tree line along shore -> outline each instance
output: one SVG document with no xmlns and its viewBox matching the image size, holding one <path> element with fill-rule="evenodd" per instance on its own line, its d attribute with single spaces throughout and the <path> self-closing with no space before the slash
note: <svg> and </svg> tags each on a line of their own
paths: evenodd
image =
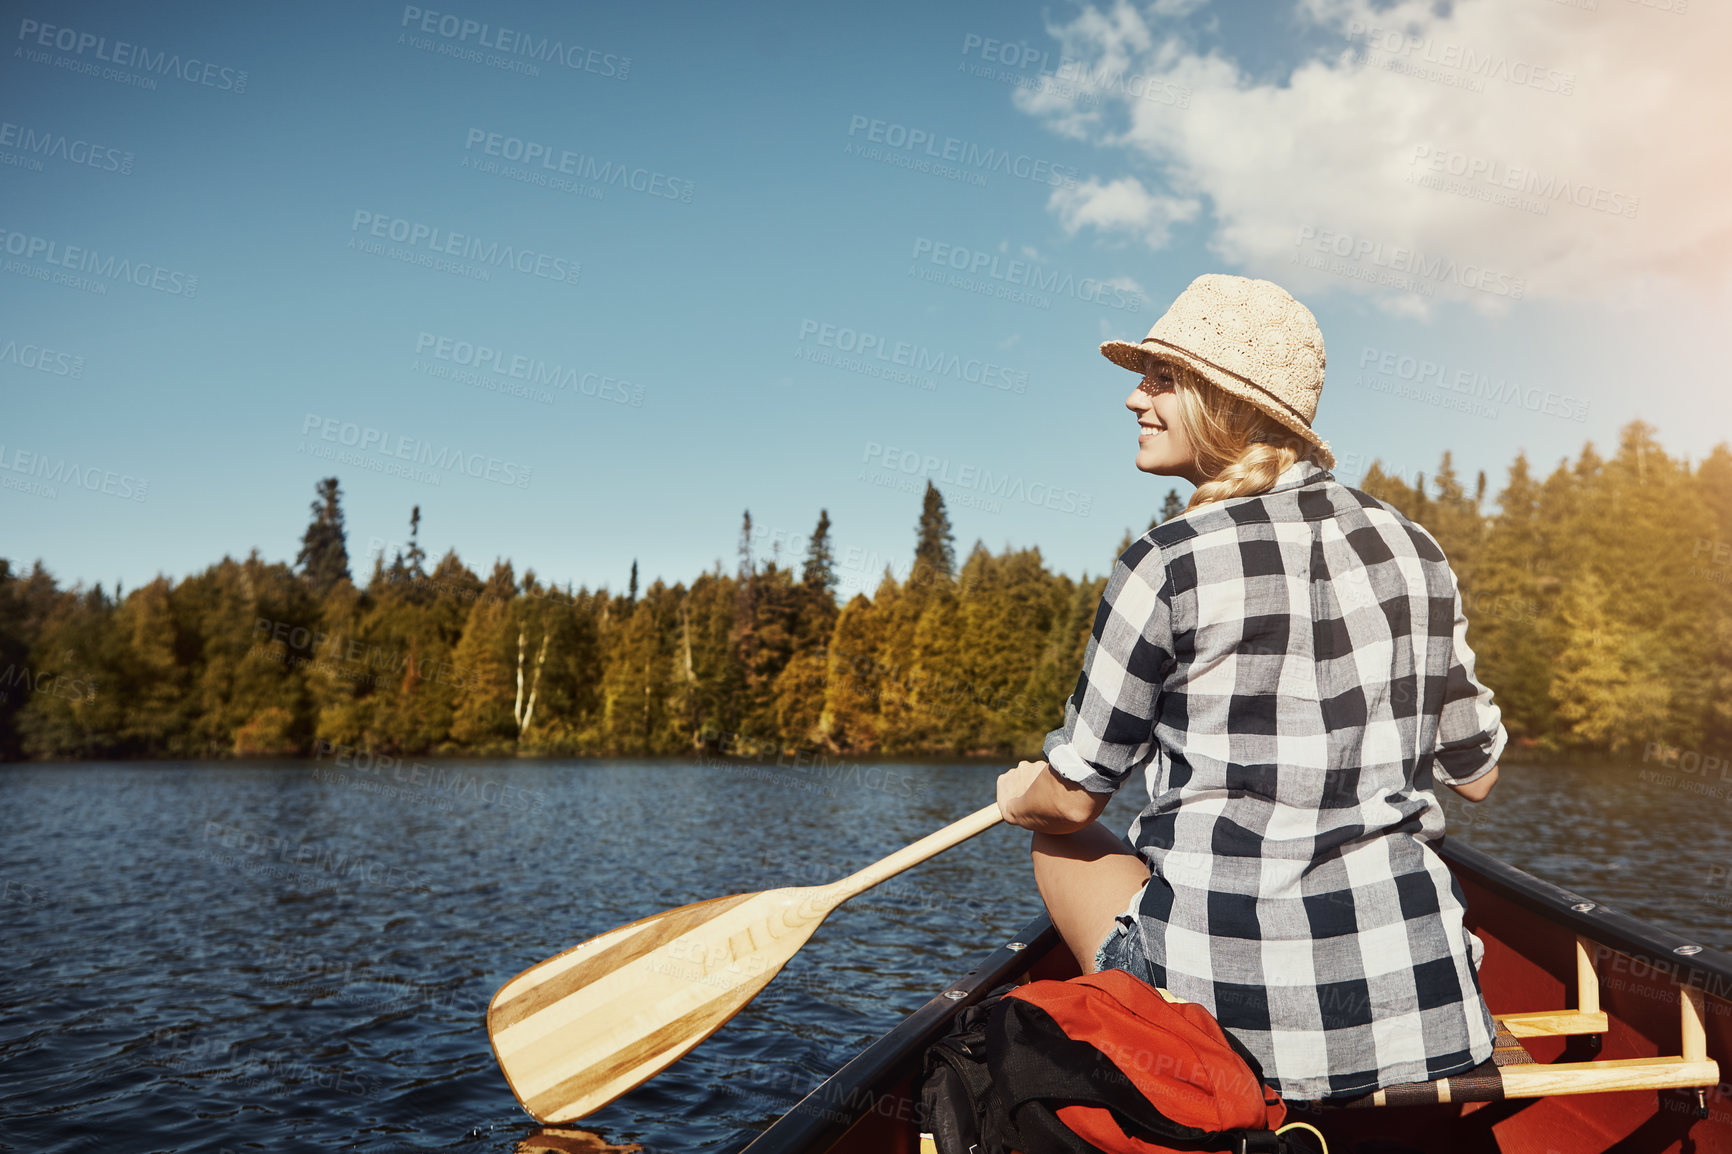
<svg viewBox="0 0 1732 1154">
<path fill-rule="evenodd" d="M 0 558 L 0 759 L 297 757 L 338 750 L 410 755 L 1037 756 L 1045 732 L 1061 724 L 1106 578 L 1050 572 L 1036 547 L 992 553 L 979 543 L 959 560 L 941 493 L 929 484 L 922 500 L 913 565 L 901 580 L 887 570 L 874 592 L 840 602 L 827 511 L 795 564 L 755 556 L 748 512 L 737 562 L 671 585 L 657 579 L 640 590 L 635 564 L 625 593 L 550 585 L 501 561 L 483 578 L 451 551 L 429 567 L 414 510 L 409 543 L 358 584 L 350 574 L 337 478 L 322 480 L 296 562 L 228 558 L 178 582 L 162 576 L 135 590 L 62 589 L 39 560 L 27 572 Z M 1518 455 L 1493 502 L 1483 472 L 1470 489 L 1445 455 L 1435 474 L 1409 483 L 1373 464 L 1358 486 L 1422 523 L 1439 540 L 1459 578 L 1479 676 L 1496 693 L 1516 756 L 1616 757 L 1670 767 L 1732 764 L 1732 451 L 1723 443 L 1698 463 L 1667 455 L 1649 425 L 1631 423 L 1608 458 L 1589 445 L 1540 479 Z M 1175 491 L 1150 526 L 1181 510 Z"/>
</svg>

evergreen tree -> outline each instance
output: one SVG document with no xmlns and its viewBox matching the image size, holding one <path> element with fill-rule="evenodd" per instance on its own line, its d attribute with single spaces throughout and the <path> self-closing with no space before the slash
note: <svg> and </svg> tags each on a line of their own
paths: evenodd
<svg viewBox="0 0 1732 1154">
<path fill-rule="evenodd" d="M 323 597 L 337 581 L 350 581 L 343 515 L 340 505 L 339 478 L 330 477 L 319 481 L 316 488 L 319 498 L 312 503 L 312 519 L 305 532 L 296 564 L 317 597 Z"/>
<path fill-rule="evenodd" d="M 1476 654 L 1476 672 L 1483 684 L 1493 686 L 1506 728 L 1519 749 L 1533 745 L 1552 729 L 1554 703 L 1549 692 L 1551 654 L 1555 651 L 1548 609 L 1559 583 L 1552 571 L 1553 556 L 1540 512 L 1541 487 L 1531 477 L 1525 455 L 1519 454 L 1509 470 L 1506 486 L 1498 497 L 1499 511 L 1488 527 L 1474 585 L 1462 593 L 1464 611 L 1470 623 L 1469 643 Z"/>
<path fill-rule="evenodd" d="M 750 579 L 756 573 L 752 550 L 752 522 L 749 510 L 744 510 L 739 548 L 739 578 L 743 581 Z"/>
<path fill-rule="evenodd" d="M 1163 523 L 1182 513 L 1185 508 L 1185 503 L 1180 497 L 1176 489 L 1169 489 L 1158 518 L 1158 523 Z"/>
<path fill-rule="evenodd" d="M 917 545 L 910 579 L 916 586 L 938 580 L 951 581 L 955 572 L 954 538 L 951 525 L 942 496 L 929 479 L 923 497 L 922 510 L 917 529 Z"/>
<path fill-rule="evenodd" d="M 405 583 L 416 587 L 423 582 L 426 575 L 424 569 L 425 553 L 418 541 L 418 531 L 421 518 L 418 504 L 412 507 L 411 526 L 407 551 L 399 551 L 394 558 L 387 578 L 394 583 Z M 411 591 L 411 596 L 418 595 Z"/>
<path fill-rule="evenodd" d="M 801 581 L 807 588 L 822 591 L 827 594 L 832 594 L 837 584 L 830 534 L 831 524 L 826 510 L 821 509 L 817 525 L 809 541 Z"/>
<path fill-rule="evenodd" d="M 636 601 L 638 594 L 639 583 L 638 570 L 638 561 L 634 559 L 631 566 L 627 599 L 630 601 Z"/>
<path fill-rule="evenodd" d="M 737 580 L 724 574 L 718 561 L 713 572 L 702 575 L 694 582 L 681 610 L 679 664 L 680 676 L 686 687 L 683 697 L 685 730 L 692 747 L 713 749 L 734 744 L 723 737 L 740 732 L 746 707 L 745 675 L 732 642 L 737 594 Z"/>
<path fill-rule="evenodd" d="M 1437 541 L 1461 583 L 1470 588 L 1474 585 L 1475 570 L 1484 524 L 1478 510 L 1478 499 L 1467 496 L 1453 468 L 1452 455 L 1446 450 L 1433 481 L 1436 496 L 1421 503 L 1424 518 L 1421 522 Z"/>
<path fill-rule="evenodd" d="M 881 585 L 879 597 L 869 600 L 865 594 L 856 594 L 841 611 L 828 654 L 824 707 L 820 725 L 827 746 L 843 752 L 869 752 L 879 747 L 882 711 L 879 696 L 880 680 L 879 655 L 882 644 L 881 618 L 891 596 Z"/>
<path fill-rule="evenodd" d="M 486 754 L 499 754 L 511 749 L 517 740 L 517 728 L 513 715 L 517 631 L 515 624 L 516 585 L 511 565 L 498 560 L 482 594 L 475 600 L 452 654 L 452 666 L 461 672 L 463 691 L 456 703 L 451 724 L 451 739 L 465 750 Z"/>
<path fill-rule="evenodd" d="M 130 592 L 58 587 L 39 562 L 27 575 L 0 559 L 0 757 L 257 757 L 307 751 L 314 739 L 386 753 L 670 754 L 702 748 L 749 752 L 818 745 L 853 753 L 1032 755 L 1044 733 L 1060 724 L 1107 579 L 1051 574 L 1035 549 L 994 553 L 978 542 L 957 572 L 943 502 L 928 485 L 915 572 L 837 607 L 827 510 L 799 569 L 755 560 L 749 513 L 743 523 L 738 575 L 717 566 L 687 587 L 632 581 L 625 596 L 550 586 L 500 560 L 485 583 L 449 551 L 427 576 L 414 508 L 408 550 L 376 561 L 365 589 L 339 577 L 321 583 L 323 543 L 342 540 L 335 483 L 321 489 L 336 537 L 310 532 L 294 565 L 227 558 L 176 583 L 162 577 Z M 1480 677 L 1495 693 L 1514 741 L 1511 758 L 1536 751 L 1632 753 L 1652 742 L 1708 751 L 1732 745 L 1732 453 L 1722 444 L 1697 465 L 1667 456 L 1651 428 L 1636 422 L 1621 429 L 1615 455 L 1603 459 L 1590 444 L 1542 479 L 1518 455 L 1491 512 L 1483 473 L 1464 487 L 1446 454 L 1429 487 L 1368 469 L 1364 486 L 1433 532 L 1456 569 Z"/>
<path fill-rule="evenodd" d="M 816 748 L 824 743 L 821 725 L 825 702 L 828 661 L 823 651 L 806 651 L 795 654 L 779 672 L 774 683 L 774 727 L 784 746 L 799 749 Z"/>
<path fill-rule="evenodd" d="M 1642 744 L 1644 738 L 1665 733 L 1672 690 L 1646 638 L 1619 610 L 1604 583 L 1591 569 L 1584 569 L 1564 592 L 1560 606 L 1565 645 L 1555 662 L 1551 689 L 1561 723 L 1556 734 L 1557 743 L 1564 749 L 1602 749 L 1617 753 Z"/>
<path fill-rule="evenodd" d="M 1714 515 L 1714 543 L 1703 547 L 1701 553 L 1696 553 L 1694 559 L 1700 561 L 1705 557 L 1713 559 L 1715 543 L 1732 542 L 1732 449 L 1724 441 L 1716 446 L 1698 468 L 1696 474 L 1697 485 Z"/>
</svg>

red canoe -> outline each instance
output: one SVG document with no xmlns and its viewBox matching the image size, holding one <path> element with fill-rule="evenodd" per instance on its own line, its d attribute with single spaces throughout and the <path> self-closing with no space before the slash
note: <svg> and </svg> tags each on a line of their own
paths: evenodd
<svg viewBox="0 0 1732 1154">
<path fill-rule="evenodd" d="M 1354 1151 L 1537 1154 L 1711 1154 L 1732 1151 L 1732 1090 L 1732 1061 L 1732 957 L 1540 880 L 1465 844 L 1450 841 L 1439 849 L 1466 894 L 1468 924 L 1487 946 L 1480 977 L 1487 1003 L 1501 1024 L 1495 1061 L 1459 1078 L 1378 1092 L 1381 1100 L 1290 1110 L 1289 1118 L 1317 1125 L 1335 1154 Z M 741 1154 L 918 1154 L 922 1147 L 914 1083 L 925 1047 L 946 1031 L 954 1014 L 1006 981 L 1073 976 L 1076 965 L 1043 915 L 849 1062 L 749 1144 Z"/>
</svg>

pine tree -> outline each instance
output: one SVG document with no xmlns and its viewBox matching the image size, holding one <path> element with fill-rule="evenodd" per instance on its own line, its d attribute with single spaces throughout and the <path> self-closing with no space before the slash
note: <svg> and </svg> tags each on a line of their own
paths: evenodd
<svg viewBox="0 0 1732 1154">
<path fill-rule="evenodd" d="M 1469 621 L 1469 643 L 1476 655 L 1476 672 L 1482 683 L 1492 687 L 1510 737 L 1522 745 L 1532 745 L 1552 729 L 1555 704 L 1549 695 L 1550 655 L 1556 649 L 1548 619 L 1559 581 L 1552 571 L 1553 558 L 1539 508 L 1541 488 L 1531 477 L 1525 455 L 1520 453 L 1508 471 L 1507 483 L 1498 498 L 1499 510 L 1488 526 L 1473 587 L 1462 590 L 1464 612 Z"/>
<path fill-rule="evenodd" d="M 1698 561 L 1703 554 L 1712 559 L 1716 544 L 1724 542 L 1732 542 L 1732 450 L 1724 441 L 1715 446 L 1709 455 L 1696 470 L 1696 482 L 1715 517 L 1714 543 L 1703 547 L 1702 554 L 1697 554 Z"/>
<path fill-rule="evenodd" d="M 739 548 L 739 567 L 738 576 L 743 581 L 748 580 L 755 574 L 755 565 L 752 552 L 752 522 L 749 510 L 744 510 Z"/>
<path fill-rule="evenodd" d="M 917 528 L 917 545 L 910 581 L 917 586 L 939 580 L 950 581 L 955 575 L 955 560 L 953 532 L 941 494 L 929 479 L 923 497 L 922 511 Z"/>
<path fill-rule="evenodd" d="M 1615 605 L 1610 591 L 1591 569 L 1584 570 L 1565 590 L 1560 604 L 1565 646 L 1555 659 L 1551 689 L 1560 722 L 1556 739 L 1563 748 L 1598 749 L 1622 752 L 1666 733 L 1672 692 L 1651 644 Z"/>
<path fill-rule="evenodd" d="M 408 551 L 376 559 L 367 587 L 319 574 L 342 541 L 339 492 L 331 478 L 295 564 L 228 558 L 177 583 L 161 577 L 125 595 L 96 586 L 60 590 L 39 561 L 26 576 L 0 558 L 0 757 L 225 757 L 305 752 L 312 738 L 384 753 L 670 754 L 701 748 L 754 751 L 822 744 L 842 752 L 1034 754 L 1042 735 L 1060 723 L 1107 579 L 1050 574 L 1035 549 L 994 554 L 978 542 L 958 571 L 941 497 L 928 485 L 915 572 L 900 584 L 888 571 L 874 593 L 836 606 L 831 525 L 823 510 L 803 567 L 754 559 L 750 514 L 743 522 L 739 574 L 702 573 L 690 588 L 631 582 L 627 596 L 550 587 L 500 561 L 485 585 L 449 550 L 427 577 L 414 508 Z M 1732 746 L 1732 448 L 1720 444 L 1697 465 L 1667 456 L 1648 425 L 1630 423 L 1608 459 L 1587 445 L 1543 479 L 1518 455 L 1491 514 L 1483 472 L 1464 486 L 1446 454 L 1429 488 L 1368 469 L 1363 485 L 1432 531 L 1457 570 L 1479 676 L 1494 692 L 1515 743 L 1511 752 L 1634 752 L 1653 742 L 1706 751 Z"/>
<path fill-rule="evenodd" d="M 1475 569 L 1484 528 L 1483 520 L 1478 510 L 1478 498 L 1469 498 L 1454 471 L 1451 453 L 1445 451 L 1433 483 L 1436 496 L 1422 505 L 1423 520 L 1415 516 L 1437 541 L 1461 583 L 1470 588 L 1474 585 Z M 1483 475 L 1479 489 L 1483 493 Z"/>
<path fill-rule="evenodd" d="M 1181 514 L 1185 508 L 1185 503 L 1180 497 L 1176 489 L 1170 489 L 1166 497 L 1158 518 L 1158 523 L 1164 523 Z"/>
<path fill-rule="evenodd" d="M 339 581 L 350 581 L 343 515 L 340 505 L 339 478 L 330 477 L 319 481 L 316 487 L 318 498 L 311 505 L 313 518 L 305 532 L 296 564 L 316 595 L 321 598 Z"/>
<path fill-rule="evenodd" d="M 627 596 L 628 602 L 637 600 L 639 586 L 638 563 L 634 557 L 630 572 L 628 592 Z"/>
<path fill-rule="evenodd" d="M 386 577 L 391 583 L 399 585 L 403 595 L 418 599 L 423 591 L 419 588 L 426 578 L 424 569 L 425 553 L 418 541 L 418 531 L 421 518 L 419 506 L 412 506 L 409 540 L 407 551 L 397 551 Z"/>
<path fill-rule="evenodd" d="M 418 580 L 424 577 L 424 567 L 425 553 L 418 543 L 418 533 L 421 517 L 418 504 L 412 507 L 409 548 L 406 559 L 410 576 Z"/>
<path fill-rule="evenodd" d="M 510 564 L 497 560 L 482 594 L 474 601 L 452 654 L 452 666 L 461 672 L 463 690 L 452 715 L 451 736 L 462 748 L 479 753 L 499 754 L 508 750 L 519 735 L 513 711 L 517 652 L 514 647 L 519 630 L 514 628 L 516 583 Z"/>
<path fill-rule="evenodd" d="M 841 611 L 828 654 L 824 708 L 820 725 L 827 746 L 842 752 L 865 753 L 878 749 L 881 725 L 879 652 L 882 644 L 881 603 L 890 600 L 887 594 L 881 599 L 870 599 L 858 593 Z"/>
<path fill-rule="evenodd" d="M 827 594 L 832 594 L 837 584 L 830 535 L 831 523 L 826 510 L 821 509 L 817 525 L 809 541 L 801 581 L 807 588 L 822 591 Z"/>
</svg>

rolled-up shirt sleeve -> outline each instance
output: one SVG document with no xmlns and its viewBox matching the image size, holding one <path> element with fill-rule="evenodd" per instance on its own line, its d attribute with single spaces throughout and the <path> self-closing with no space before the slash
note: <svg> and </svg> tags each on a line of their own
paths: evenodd
<svg viewBox="0 0 1732 1154">
<path fill-rule="evenodd" d="M 1467 625 L 1458 586 L 1454 590 L 1454 617 L 1451 662 L 1445 685 L 1443 709 L 1439 720 L 1433 775 L 1448 784 L 1463 785 L 1479 779 L 1496 766 L 1509 739 L 1491 691 L 1477 679 L 1474 671 L 1475 657 L 1467 642 Z"/>
<path fill-rule="evenodd" d="M 1153 752 L 1153 726 L 1164 677 L 1172 665 L 1171 589 L 1159 549 L 1146 539 L 1138 541 L 1119 558 L 1098 607 L 1077 685 L 1066 706 L 1064 725 L 1048 734 L 1043 747 L 1046 760 L 1056 773 L 1092 793 L 1112 794 L 1136 767 L 1146 764 Z"/>
</svg>

